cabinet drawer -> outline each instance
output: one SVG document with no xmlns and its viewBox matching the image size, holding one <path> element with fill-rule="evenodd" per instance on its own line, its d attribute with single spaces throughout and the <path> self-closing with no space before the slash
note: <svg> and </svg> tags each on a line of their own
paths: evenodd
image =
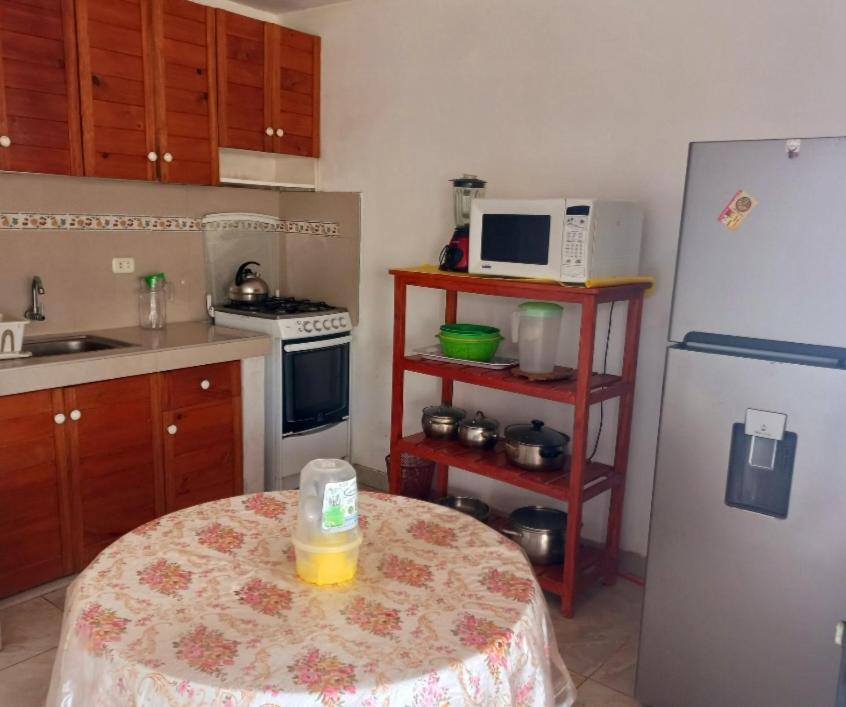
<svg viewBox="0 0 846 707">
<path fill-rule="evenodd" d="M 240 363 L 236 361 L 169 371 L 164 374 L 164 400 L 165 410 L 172 410 L 226 400 L 240 396 Z"/>
</svg>

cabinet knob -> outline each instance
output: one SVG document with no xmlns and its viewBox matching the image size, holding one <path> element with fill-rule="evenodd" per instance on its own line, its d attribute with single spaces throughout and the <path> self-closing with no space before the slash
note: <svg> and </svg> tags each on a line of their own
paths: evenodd
<svg viewBox="0 0 846 707">
<path fill-rule="evenodd" d="M 203 379 L 200 384 L 201 389 L 204 390 L 209 390 L 211 386 L 211 382 L 207 379 Z"/>
<path fill-rule="evenodd" d="M 172 162 L 173 160 L 173 156 L 170 152 L 166 152 L 163 156 L 163 160 L 168 163 Z"/>
<path fill-rule="evenodd" d="M 82 416 L 82 414 L 80 410 L 76 409 L 71 411 L 69 415 L 71 420 L 76 421 L 80 420 Z"/>
<path fill-rule="evenodd" d="M 151 162 L 156 162 L 158 159 L 158 155 L 156 152 L 152 151 L 147 154 L 147 159 Z"/>
<path fill-rule="evenodd" d="M 0 135 L 0 147 L 7 148 L 11 146 L 12 142 L 9 136 L 5 135 Z"/>
<path fill-rule="evenodd" d="M 54 416 L 54 419 L 55 423 L 60 425 L 65 423 L 66 419 L 65 415 L 61 413 L 59 413 Z"/>
<path fill-rule="evenodd" d="M 174 435 L 176 434 L 178 429 L 176 425 L 172 424 L 167 427 L 167 431 L 169 435 Z"/>
<path fill-rule="evenodd" d="M 285 133 L 283 129 L 282 128 L 278 128 L 275 132 L 277 137 L 283 137 Z"/>
<path fill-rule="evenodd" d="M 265 131 L 266 135 L 271 136 L 275 135 L 274 134 L 274 129 L 271 127 L 267 127 Z"/>
</svg>

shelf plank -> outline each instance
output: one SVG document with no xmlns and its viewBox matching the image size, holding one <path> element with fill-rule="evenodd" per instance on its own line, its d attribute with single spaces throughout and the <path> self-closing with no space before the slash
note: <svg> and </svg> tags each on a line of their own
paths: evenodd
<svg viewBox="0 0 846 707">
<path fill-rule="evenodd" d="M 512 375 L 508 369 L 500 370 L 487 369 L 469 365 L 431 360 L 418 355 L 404 356 L 403 365 L 405 370 L 450 380 L 482 386 L 564 403 L 574 404 L 576 399 L 576 379 L 561 381 L 532 381 Z M 615 375 L 594 373 L 591 378 L 591 403 L 621 395 L 631 387 Z"/>
<path fill-rule="evenodd" d="M 455 440 L 432 439 L 421 433 L 401 438 L 394 447 L 398 453 L 407 452 L 443 465 L 453 466 L 524 489 L 534 491 L 559 500 L 568 501 L 570 497 L 569 480 L 569 457 L 562 471 L 525 471 L 513 465 L 508 461 L 501 442 L 492 450 L 482 450 L 465 447 Z M 622 482 L 622 477 L 609 466 L 596 462 L 588 462 L 585 471 L 583 500 L 591 498 Z"/>
<path fill-rule="evenodd" d="M 635 283 L 603 287 L 589 288 L 577 285 L 567 286 L 560 283 L 485 276 L 472 276 L 442 272 L 430 272 L 414 269 L 391 269 L 389 272 L 405 284 L 410 285 L 463 292 L 510 297 L 579 303 L 592 299 L 598 302 L 605 302 L 626 300 L 641 296 L 644 291 L 651 286 L 647 283 Z"/>
</svg>

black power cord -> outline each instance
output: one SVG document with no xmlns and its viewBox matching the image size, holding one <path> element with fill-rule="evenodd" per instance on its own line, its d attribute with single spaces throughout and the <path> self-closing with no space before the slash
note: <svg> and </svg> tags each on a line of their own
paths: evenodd
<svg viewBox="0 0 846 707">
<path fill-rule="evenodd" d="M 610 305 L 607 330 L 606 334 L 602 373 L 606 375 L 610 338 L 613 318 L 613 314 L 615 302 L 613 300 Z M 600 404 L 600 411 L 599 424 L 592 451 L 587 460 L 592 461 L 597 452 L 603 427 L 604 417 L 604 400 Z"/>
</svg>

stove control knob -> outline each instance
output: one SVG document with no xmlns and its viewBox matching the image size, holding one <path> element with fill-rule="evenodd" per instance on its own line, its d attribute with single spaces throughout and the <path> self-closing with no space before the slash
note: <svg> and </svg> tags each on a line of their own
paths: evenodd
<svg viewBox="0 0 846 707">
<path fill-rule="evenodd" d="M 332 318 L 330 322 L 330 324 L 333 329 L 337 329 L 338 327 L 338 322 L 337 318 Z"/>
<path fill-rule="evenodd" d="M 319 331 L 323 330 L 322 321 L 318 319 L 314 323 L 314 329 L 315 331 Z"/>
<path fill-rule="evenodd" d="M 312 327 L 311 324 L 313 324 L 309 321 L 307 321 L 303 323 L 303 330 L 308 333 L 312 331 Z"/>
</svg>

